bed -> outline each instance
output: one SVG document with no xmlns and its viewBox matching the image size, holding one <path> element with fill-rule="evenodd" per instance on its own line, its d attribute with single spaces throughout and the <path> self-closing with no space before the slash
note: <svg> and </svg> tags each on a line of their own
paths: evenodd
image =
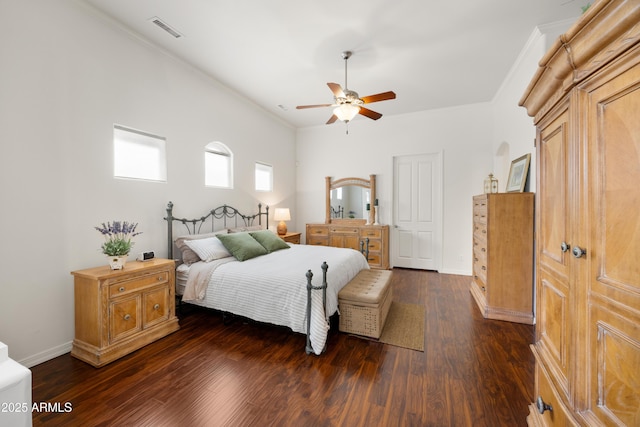
<svg viewBox="0 0 640 427">
<path fill-rule="evenodd" d="M 325 350 L 329 327 L 328 318 L 337 312 L 338 292 L 362 270 L 370 268 L 364 255 L 356 250 L 319 246 L 288 244 L 268 230 L 268 206 L 264 211 L 259 204 L 257 214 L 245 215 L 227 204 L 208 211 L 206 215 L 192 219 L 174 217 L 173 203 L 169 202 L 166 215 L 169 257 L 177 260 L 176 279 L 176 294 L 181 297 L 181 303 L 189 303 L 245 317 L 256 321 L 289 327 L 293 332 L 307 334 L 305 352 L 319 355 Z M 174 224 L 180 231 L 174 239 Z"/>
</svg>

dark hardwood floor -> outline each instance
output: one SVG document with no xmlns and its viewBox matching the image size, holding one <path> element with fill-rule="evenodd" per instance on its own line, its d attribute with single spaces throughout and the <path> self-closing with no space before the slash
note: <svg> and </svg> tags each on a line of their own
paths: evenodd
<svg viewBox="0 0 640 427">
<path fill-rule="evenodd" d="M 181 330 L 98 370 L 67 354 L 33 367 L 33 401 L 59 405 L 61 412 L 34 412 L 34 426 L 361 426 L 525 426 L 529 403 L 533 401 L 533 357 L 528 347 L 533 339 L 533 326 L 483 319 L 469 292 L 469 277 L 395 268 L 393 283 L 395 301 L 426 305 L 425 351 L 421 353 L 331 331 L 326 353 L 318 357 L 304 353 L 305 337 L 284 328 L 239 321 L 228 326 L 223 324 L 220 314 L 192 306 L 181 315 Z M 63 412 L 68 401 L 72 411 Z"/>
</svg>

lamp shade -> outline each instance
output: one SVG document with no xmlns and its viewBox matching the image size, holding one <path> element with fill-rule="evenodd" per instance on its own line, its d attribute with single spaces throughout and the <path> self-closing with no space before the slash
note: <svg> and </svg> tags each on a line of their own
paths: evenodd
<svg viewBox="0 0 640 427">
<path fill-rule="evenodd" d="M 360 110 L 360 107 L 356 105 L 348 103 L 344 103 L 334 109 L 334 114 L 342 121 L 347 122 L 353 119 L 357 115 Z"/>
<path fill-rule="evenodd" d="M 274 216 L 274 220 L 277 221 L 287 221 L 291 220 L 289 208 L 276 208 L 275 211 Z"/>
</svg>

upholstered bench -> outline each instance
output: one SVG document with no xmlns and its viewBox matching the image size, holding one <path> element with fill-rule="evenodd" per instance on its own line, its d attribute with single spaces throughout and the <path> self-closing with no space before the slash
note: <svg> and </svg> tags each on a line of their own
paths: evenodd
<svg viewBox="0 0 640 427">
<path fill-rule="evenodd" d="M 379 339 L 391 305 L 392 295 L 391 278 L 393 273 L 388 270 L 363 270 L 338 293 L 339 317 L 339 330 L 343 332 Z"/>
</svg>

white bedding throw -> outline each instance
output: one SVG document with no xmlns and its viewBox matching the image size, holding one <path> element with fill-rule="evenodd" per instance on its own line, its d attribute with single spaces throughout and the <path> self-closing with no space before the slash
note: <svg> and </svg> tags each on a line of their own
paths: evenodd
<svg viewBox="0 0 640 427">
<path fill-rule="evenodd" d="M 310 338 L 314 353 L 320 354 L 324 348 L 329 328 L 325 318 L 337 312 L 337 294 L 360 270 L 370 268 L 363 255 L 357 251 L 350 249 L 304 245 L 291 245 L 290 249 L 281 250 L 242 262 L 237 261 L 233 258 L 227 258 L 209 263 L 196 263 L 191 266 L 183 300 L 216 309 L 229 312 L 259 321 L 288 327 L 297 332 L 306 334 L 306 308 L 307 302 L 306 273 L 310 268 L 313 273 L 312 286 L 321 286 L 322 281 L 321 263 L 326 261 L 329 267 L 327 274 L 327 296 L 326 317 L 322 310 L 322 290 L 312 290 L 312 308 Z M 205 287 L 202 283 L 202 277 L 209 278 Z M 200 276 L 200 285 L 194 276 Z"/>
</svg>

